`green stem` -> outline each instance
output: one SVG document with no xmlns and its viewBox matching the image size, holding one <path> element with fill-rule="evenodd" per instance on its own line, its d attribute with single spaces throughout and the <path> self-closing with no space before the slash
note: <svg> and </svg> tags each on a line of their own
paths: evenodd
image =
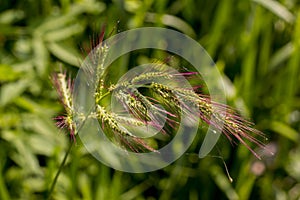
<svg viewBox="0 0 300 200">
<path fill-rule="evenodd" d="M 51 186 L 50 190 L 49 190 L 47 199 L 50 199 L 53 192 L 59 176 L 66 162 L 68 156 L 71 151 L 71 150 L 73 146 L 73 142 L 71 142 L 68 149 L 67 150 L 63 159 L 58 170 L 54 179 Z"/>
<path fill-rule="evenodd" d="M 99 104 L 101 100 L 105 97 L 110 94 L 110 91 L 107 92 L 101 96 L 96 100 L 96 104 Z"/>
<path fill-rule="evenodd" d="M 70 153 L 73 146 L 73 143 L 75 142 L 70 142 L 69 146 L 62 161 L 58 170 L 49 190 L 47 199 L 50 199 L 53 192 L 59 176 L 66 162 L 67 158 Z M 75 135 L 76 138 L 78 134 L 81 129 L 84 125 L 86 121 L 87 120 L 84 120 L 74 135 Z M 93 109 L 92 107 L 91 110 L 89 112 L 90 114 Z"/>
</svg>

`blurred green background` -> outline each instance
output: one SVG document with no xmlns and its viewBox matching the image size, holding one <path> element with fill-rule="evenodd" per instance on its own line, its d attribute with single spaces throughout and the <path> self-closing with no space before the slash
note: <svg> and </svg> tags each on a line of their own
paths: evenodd
<svg viewBox="0 0 300 200">
<path fill-rule="evenodd" d="M 299 87 L 300 75 L 300 2 L 296 0 L 198 0 L 144 0 L 117 0 L 107 1 L 85 0 L 0 0 L 0 7 L 0 181 L 0 199 L 44 199 L 51 184 L 70 141 L 69 137 L 55 127 L 53 117 L 64 112 L 49 78 L 52 72 L 59 70 L 60 66 L 75 76 L 81 60 L 86 54 L 84 50 L 90 48 L 96 36 L 100 34 L 102 25 L 106 24 L 106 37 L 115 29 L 114 33 L 138 27 L 153 26 L 171 28 L 186 34 L 200 43 L 212 57 L 225 79 L 229 105 L 241 110 L 244 115 L 253 119 L 257 128 L 265 133 L 269 139 L 268 146 L 276 154 L 272 157 L 257 149 L 263 158 L 260 162 L 243 145 L 233 146 L 226 140 L 221 143 L 220 150 L 203 159 L 197 158 L 198 145 L 196 141 L 187 154 L 171 165 L 159 171 L 141 174 L 129 174 L 111 169 L 101 164 L 88 153 L 79 141 L 73 149 L 59 178 L 52 199 L 59 199 L 232 199 L 300 199 L 300 92 Z M 233 180 L 230 184 L 222 159 L 226 162 L 230 174 Z M 124 58 L 120 62 L 126 66 L 132 64 L 129 59 Z"/>
</svg>

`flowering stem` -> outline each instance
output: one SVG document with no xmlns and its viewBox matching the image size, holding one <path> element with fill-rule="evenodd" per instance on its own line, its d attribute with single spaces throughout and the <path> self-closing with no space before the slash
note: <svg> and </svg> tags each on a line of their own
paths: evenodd
<svg viewBox="0 0 300 200">
<path fill-rule="evenodd" d="M 48 193 L 48 195 L 47 199 L 50 199 L 53 192 L 59 176 L 66 162 L 68 156 L 71 151 L 71 150 L 73 146 L 73 142 L 70 142 L 69 146 L 61 163 L 59 168 L 51 185 L 51 187 Z"/>
</svg>

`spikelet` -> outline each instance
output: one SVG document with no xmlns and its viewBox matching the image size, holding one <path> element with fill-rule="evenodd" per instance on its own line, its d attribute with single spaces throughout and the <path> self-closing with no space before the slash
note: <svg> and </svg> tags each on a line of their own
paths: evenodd
<svg viewBox="0 0 300 200">
<path fill-rule="evenodd" d="M 59 128 L 66 128 L 69 130 L 71 138 L 72 138 L 75 143 L 76 124 L 73 120 L 73 99 L 72 101 L 73 83 L 71 79 L 72 78 L 67 78 L 65 71 L 64 73 L 60 72 L 61 73 L 53 74 L 52 77 L 52 81 L 55 88 L 59 96 L 59 98 L 65 109 L 65 115 L 54 118 L 57 121 L 56 124 Z"/>
</svg>

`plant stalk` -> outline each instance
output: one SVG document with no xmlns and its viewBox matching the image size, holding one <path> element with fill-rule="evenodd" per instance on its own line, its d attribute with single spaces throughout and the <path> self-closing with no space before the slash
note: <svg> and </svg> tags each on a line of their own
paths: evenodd
<svg viewBox="0 0 300 200">
<path fill-rule="evenodd" d="M 47 195 L 48 196 L 47 199 L 49 200 L 51 197 L 53 192 L 59 176 L 66 162 L 68 156 L 71 151 L 71 150 L 73 146 L 73 142 L 71 142 L 68 148 L 62 161 L 58 170 L 52 183 L 49 191 Z"/>
</svg>

